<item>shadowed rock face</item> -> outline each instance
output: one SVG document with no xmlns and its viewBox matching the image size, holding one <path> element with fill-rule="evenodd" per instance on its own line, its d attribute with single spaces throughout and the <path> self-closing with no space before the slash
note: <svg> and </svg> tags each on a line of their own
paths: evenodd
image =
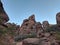
<svg viewBox="0 0 60 45">
<path fill-rule="evenodd" d="M 28 39 L 24 39 L 22 42 L 22 45 L 39 45 L 39 39 L 37 38 L 27 38 Z"/>
<path fill-rule="evenodd" d="M 46 30 L 49 26 L 49 25 L 48 21 L 43 21 L 43 25 L 42 23 L 43 27 L 43 29 Z"/>
<path fill-rule="evenodd" d="M 60 12 L 56 14 L 56 17 L 57 25 L 60 25 Z"/>
<path fill-rule="evenodd" d="M 36 30 L 38 31 L 41 30 L 39 31 L 43 30 L 42 25 L 40 22 L 36 22 L 35 26 L 36 24 Z"/>
<path fill-rule="evenodd" d="M 1 23 L 6 23 L 9 19 L 9 18 L 6 13 L 3 7 L 3 5 L 1 1 L 0 2 L 0 20 L 3 20 L 1 21 L 0 22 Z"/>
</svg>

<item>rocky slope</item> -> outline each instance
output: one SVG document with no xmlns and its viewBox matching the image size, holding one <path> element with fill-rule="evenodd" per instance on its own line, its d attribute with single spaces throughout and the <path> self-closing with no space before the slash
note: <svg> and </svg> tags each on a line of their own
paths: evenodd
<svg viewBox="0 0 60 45">
<path fill-rule="evenodd" d="M 29 17 L 28 18 L 23 20 L 23 22 L 21 26 L 17 25 L 14 23 L 7 23 L 9 20 L 9 18 L 4 9 L 3 6 L 2 2 L 0 0 L 0 45 L 16 45 L 16 42 L 17 44 L 17 45 L 21 45 L 19 44 L 26 45 L 60 45 L 60 12 L 56 14 L 56 20 L 57 24 L 53 25 L 49 24 L 49 22 L 48 21 L 44 21 L 41 23 L 36 21 L 35 19 L 35 15 L 34 14 Z M 22 43 L 17 43 L 18 42 L 16 41 L 21 41 Z"/>
</svg>

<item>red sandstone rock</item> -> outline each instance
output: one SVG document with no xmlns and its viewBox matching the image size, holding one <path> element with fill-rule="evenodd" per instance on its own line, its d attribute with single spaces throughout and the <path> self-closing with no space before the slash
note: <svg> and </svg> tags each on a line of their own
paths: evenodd
<svg viewBox="0 0 60 45">
<path fill-rule="evenodd" d="M 27 34 L 33 32 L 37 32 L 38 30 L 42 30 L 42 26 L 40 22 L 36 22 L 35 19 L 35 15 L 31 15 L 29 18 L 24 20 L 22 24 L 20 30 L 22 35 L 23 34 Z"/>
<path fill-rule="evenodd" d="M 22 45 L 39 45 L 39 39 L 37 38 L 26 38 L 28 39 L 24 39 L 22 43 Z"/>
<path fill-rule="evenodd" d="M 9 19 L 9 18 L 6 13 L 3 7 L 3 5 L 1 1 L 0 2 L 0 23 L 6 23 Z"/>
</svg>

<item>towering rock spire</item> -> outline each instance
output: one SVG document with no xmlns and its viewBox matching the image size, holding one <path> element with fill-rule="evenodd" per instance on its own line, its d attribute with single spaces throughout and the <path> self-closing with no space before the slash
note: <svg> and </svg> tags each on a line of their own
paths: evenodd
<svg viewBox="0 0 60 45">
<path fill-rule="evenodd" d="M 42 30 L 42 26 L 40 22 L 36 22 L 35 17 L 35 15 L 31 15 L 30 17 L 29 15 L 29 18 L 24 20 L 21 26 L 20 31 L 21 29 L 21 34 L 28 34 L 34 32 L 32 33 L 36 33 L 40 30 Z"/>
</svg>

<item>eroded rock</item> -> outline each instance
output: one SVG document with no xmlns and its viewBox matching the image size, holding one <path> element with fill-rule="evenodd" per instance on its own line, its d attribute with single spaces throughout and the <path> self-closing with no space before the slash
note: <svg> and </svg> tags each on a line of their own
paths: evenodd
<svg viewBox="0 0 60 45">
<path fill-rule="evenodd" d="M 43 29 L 46 30 L 49 26 L 49 22 L 47 21 L 43 21 L 43 25 L 42 23 L 43 27 Z"/>
<path fill-rule="evenodd" d="M 2 24 L 6 23 L 9 19 L 9 18 L 4 9 L 3 6 L 2 2 L 0 0 L 0 24 Z"/>
<path fill-rule="evenodd" d="M 39 29 L 40 31 L 42 28 L 42 26 L 40 22 L 36 22 L 35 19 L 35 15 L 31 15 L 29 18 L 24 20 L 22 24 L 20 29 L 22 34 L 28 34 L 33 32 L 37 33 Z"/>
<path fill-rule="evenodd" d="M 22 45 L 39 45 L 39 39 L 35 38 L 28 38 L 24 40 L 23 39 Z"/>
</svg>

